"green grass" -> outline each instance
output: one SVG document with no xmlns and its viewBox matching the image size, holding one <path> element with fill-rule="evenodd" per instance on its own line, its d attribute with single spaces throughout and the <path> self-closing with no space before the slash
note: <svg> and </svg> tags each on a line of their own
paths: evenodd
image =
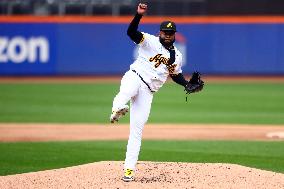
<svg viewBox="0 0 284 189">
<path fill-rule="evenodd" d="M 143 141 L 139 161 L 160 161 L 177 162 L 222 163 L 231 163 L 236 164 L 284 173 L 284 142 L 275 142 L 219 141 Z M 5 175 L 28 172 L 66 167 L 76 165 L 100 161 L 123 161 L 125 156 L 126 141 L 85 141 L 83 142 L 46 142 L 24 143 L 0 143 L 0 175 Z"/>
<path fill-rule="evenodd" d="M 181 86 L 171 83 L 167 83 L 159 92 L 154 95 L 151 112 L 149 119 L 149 123 L 237 123 L 260 124 L 284 124 L 284 83 L 277 84 L 269 83 L 257 84 L 253 83 L 237 84 L 215 84 L 211 83 L 207 84 L 201 93 L 189 95 L 188 102 L 185 102 L 185 95 Z M 0 122 L 31 122 L 62 123 L 108 123 L 112 105 L 112 101 L 119 89 L 119 83 L 99 83 L 95 84 L 0 84 Z M 129 115 L 121 120 L 122 124 L 129 122 Z"/>
<path fill-rule="evenodd" d="M 275 84 L 271 83 L 258 84 L 254 83 L 236 84 L 225 83 L 215 84 L 211 83 L 207 84 L 201 93 L 190 95 L 187 103 L 182 87 L 172 83 L 167 83 L 154 97 L 149 123 L 224 123 L 267 124 L 284 125 L 284 83 Z M 26 123 L 30 122 L 47 123 L 108 123 L 113 99 L 119 88 L 119 83 L 97 83 L 95 84 L 0 84 L 0 122 L 11 122 Z M 237 164 L 284 173 L 284 142 L 236 141 L 143 141 L 139 160 L 144 161 L 205 162 L 210 163 L 219 162 Z M 66 142 L 0 143 L 0 175 L 4 175 L 65 167 L 106 160 L 124 161 L 126 146 L 126 141 L 88 141 L 86 142 Z M 124 123 L 129 122 L 129 114 L 120 121 Z"/>
<path fill-rule="evenodd" d="M 224 84 L 208 84 L 201 93 L 192 95 L 188 97 L 188 104 L 184 100 L 185 98 L 183 94 L 176 85 L 168 85 L 161 89 L 161 93 L 158 92 L 154 100 L 152 112 L 150 119 L 153 122 L 160 122 L 160 120 L 169 123 L 175 123 L 178 117 L 178 122 L 187 123 L 187 122 L 196 123 L 231 123 L 266 124 L 284 124 L 284 84 L 259 84 L 254 83 L 242 84 L 232 84 L 226 83 Z"/>
</svg>

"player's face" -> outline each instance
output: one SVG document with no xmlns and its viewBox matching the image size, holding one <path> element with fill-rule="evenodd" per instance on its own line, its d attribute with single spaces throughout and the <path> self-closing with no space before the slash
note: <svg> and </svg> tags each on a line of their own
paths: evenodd
<svg viewBox="0 0 284 189">
<path fill-rule="evenodd" d="M 173 31 L 160 31 L 159 35 L 160 41 L 164 46 L 168 47 L 172 45 L 175 41 L 175 32 Z"/>
</svg>

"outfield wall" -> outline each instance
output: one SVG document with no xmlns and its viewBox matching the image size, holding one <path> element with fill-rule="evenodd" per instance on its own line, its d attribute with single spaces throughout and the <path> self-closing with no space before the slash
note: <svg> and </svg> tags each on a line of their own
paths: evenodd
<svg viewBox="0 0 284 189">
<path fill-rule="evenodd" d="M 128 24 L 133 17 L 9 17 L 1 16 L 0 21 L 0 76 L 14 75 L 120 75 L 128 69 L 135 56 L 135 45 L 126 35 Z M 165 19 L 171 19 L 177 23 L 177 30 L 176 45 L 180 47 L 185 56 L 183 71 L 187 73 L 197 70 L 206 74 L 221 74 L 284 75 L 284 17 L 174 17 L 170 18 L 150 17 L 144 17 L 139 29 L 152 34 L 157 34 L 159 23 Z"/>
</svg>

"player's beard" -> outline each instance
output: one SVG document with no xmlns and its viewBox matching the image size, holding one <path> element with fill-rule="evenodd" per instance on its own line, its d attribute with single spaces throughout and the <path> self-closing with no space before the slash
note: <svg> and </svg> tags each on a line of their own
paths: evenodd
<svg viewBox="0 0 284 189">
<path fill-rule="evenodd" d="M 166 38 L 162 38 L 160 35 L 159 37 L 160 42 L 164 47 L 168 48 L 172 46 L 175 41 L 175 37 L 172 41 L 169 41 L 169 42 L 164 39 Z"/>
</svg>

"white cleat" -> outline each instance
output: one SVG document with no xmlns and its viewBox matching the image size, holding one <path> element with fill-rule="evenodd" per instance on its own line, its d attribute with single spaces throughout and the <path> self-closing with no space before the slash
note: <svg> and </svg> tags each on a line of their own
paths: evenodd
<svg viewBox="0 0 284 189">
<path fill-rule="evenodd" d="M 124 107 L 117 109 L 119 110 L 114 111 L 113 109 L 111 116 L 110 117 L 110 121 L 111 123 L 118 122 L 118 120 L 122 117 L 129 111 L 129 106 L 127 105 L 122 106 Z"/>
</svg>

